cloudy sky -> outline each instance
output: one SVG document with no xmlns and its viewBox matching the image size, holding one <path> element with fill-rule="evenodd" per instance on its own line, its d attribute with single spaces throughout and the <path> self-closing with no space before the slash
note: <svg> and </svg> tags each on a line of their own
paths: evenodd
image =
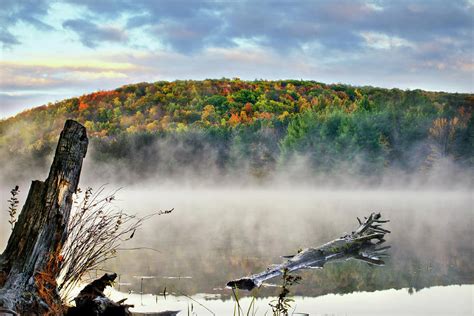
<svg viewBox="0 0 474 316">
<path fill-rule="evenodd" d="M 377 1 L 259 0 L 252 1 L 142 0 L 2 0 L 0 10 L 0 118 L 12 115 L 26 108 L 99 90 L 112 89 L 124 84 L 145 81 L 239 77 L 243 79 L 310 79 L 330 83 L 338 82 L 359 85 L 465 92 L 474 92 L 473 34 L 474 30 L 474 0 Z"/>
</svg>

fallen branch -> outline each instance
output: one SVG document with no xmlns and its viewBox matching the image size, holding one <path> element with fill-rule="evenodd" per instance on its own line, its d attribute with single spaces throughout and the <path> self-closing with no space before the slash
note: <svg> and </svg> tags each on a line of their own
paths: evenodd
<svg viewBox="0 0 474 316">
<path fill-rule="evenodd" d="M 227 283 L 228 287 L 250 290 L 260 286 L 264 281 L 281 275 L 286 271 L 290 272 L 302 269 L 319 268 L 323 268 L 324 264 L 331 261 L 338 261 L 352 259 L 360 260 L 372 265 L 383 265 L 384 261 L 380 258 L 387 256 L 386 251 L 391 246 L 379 247 L 385 241 L 384 237 L 389 231 L 381 227 L 381 225 L 390 221 L 386 220 L 382 220 L 380 213 L 372 213 L 363 223 L 358 217 L 357 219 L 360 225 L 355 231 L 325 244 L 317 248 L 307 248 L 294 255 L 284 257 L 289 259 L 263 272 L 246 277 L 234 280 Z"/>
</svg>

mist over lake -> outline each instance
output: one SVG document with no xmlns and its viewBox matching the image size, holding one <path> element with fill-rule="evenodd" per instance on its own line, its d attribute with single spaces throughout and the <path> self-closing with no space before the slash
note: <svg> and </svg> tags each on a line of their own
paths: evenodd
<svg viewBox="0 0 474 316">
<path fill-rule="evenodd" d="M 160 277 L 173 276 L 191 276 L 192 279 L 165 282 L 168 289 L 172 286 L 189 294 L 202 293 L 216 293 L 228 295 L 228 292 L 214 289 L 223 287 L 227 281 L 237 276 L 249 274 L 281 261 L 280 256 L 291 254 L 301 248 L 317 246 L 357 227 L 356 216 L 363 217 L 371 211 L 378 211 L 391 220 L 389 243 L 392 247 L 390 258 L 386 267 L 372 267 L 356 262 L 329 264 L 321 270 L 303 272 L 303 282 L 296 289 L 296 294 L 312 296 L 328 293 L 345 293 L 360 290 L 370 291 L 392 288 L 410 288 L 419 289 L 435 285 L 472 284 L 473 267 L 469 263 L 472 252 L 472 192 L 466 191 L 443 192 L 431 191 L 377 190 L 326 191 L 315 188 L 218 188 L 178 189 L 130 187 L 123 189 L 121 205 L 125 208 L 145 213 L 158 209 L 176 208 L 171 215 L 157 217 L 145 225 L 132 244 L 155 248 L 161 252 L 145 251 L 120 253 L 113 266 L 115 270 L 123 270 L 129 277 L 133 275 L 154 275 L 159 279 L 147 281 L 148 291 L 157 293 L 164 284 Z M 140 196 L 139 201 L 134 201 L 133 196 Z M 139 253 L 141 260 L 134 260 Z"/>
</svg>

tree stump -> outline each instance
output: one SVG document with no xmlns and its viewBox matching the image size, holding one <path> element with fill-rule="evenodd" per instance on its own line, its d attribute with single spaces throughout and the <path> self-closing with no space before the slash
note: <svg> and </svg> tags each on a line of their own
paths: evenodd
<svg viewBox="0 0 474 316">
<path fill-rule="evenodd" d="M 67 120 L 60 136 L 52 165 L 46 181 L 33 181 L 27 198 L 8 242 L 6 249 L 0 257 L 0 309 L 15 311 L 23 315 L 61 314 L 61 301 L 56 286 L 56 280 L 62 260 L 60 254 L 65 240 L 72 203 L 72 196 L 77 189 L 83 161 L 88 147 L 88 140 L 85 127 L 73 120 Z"/>
</svg>

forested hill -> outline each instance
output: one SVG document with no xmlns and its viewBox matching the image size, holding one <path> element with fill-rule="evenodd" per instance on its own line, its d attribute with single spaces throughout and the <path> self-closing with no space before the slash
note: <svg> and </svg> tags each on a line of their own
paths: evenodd
<svg viewBox="0 0 474 316">
<path fill-rule="evenodd" d="M 171 174 L 185 168 L 207 174 L 205 170 L 211 170 L 224 174 L 230 170 L 237 170 L 260 177 L 280 168 L 293 165 L 297 159 L 304 160 L 307 168 L 316 173 L 328 173 L 342 168 L 350 174 L 364 174 L 377 175 L 388 169 L 406 170 L 410 172 L 428 169 L 446 157 L 467 169 L 474 165 L 474 120 L 473 115 L 474 95 L 436 92 L 391 90 L 371 87 L 356 87 L 345 85 L 329 85 L 313 81 L 284 80 L 280 81 L 244 81 L 237 79 L 214 80 L 143 83 L 124 86 L 112 91 L 102 91 L 31 109 L 0 122 L 0 146 L 3 160 L 32 160 L 39 161 L 51 153 L 65 120 L 69 118 L 77 120 L 85 125 L 92 140 L 92 151 L 88 158 L 98 163 L 125 164 L 130 171 L 141 175 L 156 172 Z"/>
</svg>

